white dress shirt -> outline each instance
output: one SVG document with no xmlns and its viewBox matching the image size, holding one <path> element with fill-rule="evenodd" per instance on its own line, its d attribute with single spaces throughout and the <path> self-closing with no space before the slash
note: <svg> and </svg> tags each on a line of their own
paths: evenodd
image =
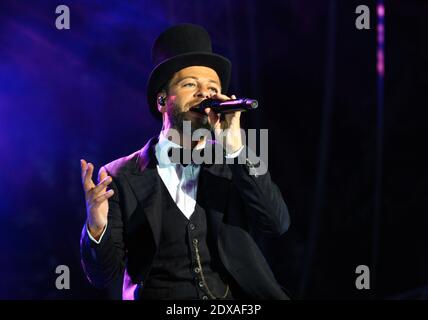
<svg viewBox="0 0 428 320">
<path fill-rule="evenodd" d="M 185 166 L 170 161 L 167 151 L 171 148 L 181 148 L 183 147 L 167 139 L 161 131 L 159 137 L 159 141 L 155 147 L 155 154 L 158 162 L 157 171 L 163 182 L 168 190 L 171 197 L 183 214 L 189 219 L 195 208 L 200 168 L 200 165 L 192 164 Z M 204 144 L 197 148 L 199 149 L 203 148 Z"/>
</svg>

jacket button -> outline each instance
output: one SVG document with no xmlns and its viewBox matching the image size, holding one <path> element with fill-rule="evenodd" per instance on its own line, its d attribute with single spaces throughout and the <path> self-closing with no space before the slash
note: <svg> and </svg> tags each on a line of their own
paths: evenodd
<svg viewBox="0 0 428 320">
<path fill-rule="evenodd" d="M 194 270 L 195 273 L 199 273 L 200 271 L 199 267 L 195 267 Z"/>
<path fill-rule="evenodd" d="M 201 281 L 198 283 L 199 287 L 203 287 L 203 282 Z"/>
<path fill-rule="evenodd" d="M 193 243 L 196 244 L 198 243 L 198 239 L 194 238 L 196 239 L 193 239 Z"/>
<path fill-rule="evenodd" d="M 203 300 L 207 300 L 208 298 L 205 294 L 202 298 Z"/>
<path fill-rule="evenodd" d="M 195 225 L 192 223 L 190 223 L 189 226 L 190 230 L 194 230 L 195 229 Z"/>
</svg>

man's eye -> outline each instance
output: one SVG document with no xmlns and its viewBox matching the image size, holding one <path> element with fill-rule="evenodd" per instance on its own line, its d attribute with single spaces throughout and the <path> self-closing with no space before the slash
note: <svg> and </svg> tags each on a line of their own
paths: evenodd
<svg viewBox="0 0 428 320">
<path fill-rule="evenodd" d="M 210 88 L 210 89 L 216 92 L 217 94 L 218 92 L 217 88 L 213 87 Z"/>
<path fill-rule="evenodd" d="M 187 83 L 182 86 L 193 86 L 196 84 L 192 83 Z"/>
</svg>

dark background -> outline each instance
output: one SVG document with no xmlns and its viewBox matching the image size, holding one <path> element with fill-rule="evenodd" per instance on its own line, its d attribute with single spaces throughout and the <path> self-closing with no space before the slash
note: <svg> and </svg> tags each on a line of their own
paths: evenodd
<svg viewBox="0 0 428 320">
<path fill-rule="evenodd" d="M 92 299 L 119 298 L 120 282 L 105 290 L 94 289 L 85 278 L 80 264 L 79 237 L 86 216 L 81 185 L 79 159 L 84 158 L 99 166 L 140 149 L 149 138 L 159 132 L 161 125 L 152 118 L 146 106 L 145 81 L 152 68 L 150 53 L 152 40 L 172 23 L 189 22 L 203 25 L 211 34 L 214 50 L 230 58 L 233 64 L 232 86 L 229 94 L 258 98 L 261 108 L 243 116 L 244 128 L 269 128 L 269 169 L 290 209 L 292 226 L 282 238 L 258 240 L 278 280 L 295 299 L 428 299 L 427 209 L 428 175 L 425 156 L 427 107 L 425 96 L 428 82 L 428 1 L 385 1 L 385 91 L 378 91 L 376 67 L 376 3 L 372 1 L 305 0 L 105 1 L 29 1 L 1 0 L 0 8 L 0 299 Z M 72 289 L 59 291 L 55 286 L 55 267 L 63 264 L 70 267 Z M 71 30 L 57 30 L 55 8 L 61 4 L 69 5 L 71 13 Z M 360 3 L 370 7 L 370 30 L 357 30 L 355 9 Z M 371 290 L 356 290 L 357 265 L 367 265 L 371 272 Z M 386 103 L 378 104 L 379 93 Z"/>
</svg>

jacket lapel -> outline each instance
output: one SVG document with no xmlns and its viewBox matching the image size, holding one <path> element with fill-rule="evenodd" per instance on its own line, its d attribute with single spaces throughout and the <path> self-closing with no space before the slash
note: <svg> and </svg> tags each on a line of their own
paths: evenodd
<svg viewBox="0 0 428 320">
<path fill-rule="evenodd" d="M 154 147 L 158 141 L 158 137 L 152 137 L 140 151 L 137 156 L 136 165 L 135 170 L 128 176 L 129 183 L 146 218 L 152 230 L 156 246 L 159 246 L 161 233 L 162 217 L 159 210 L 162 199 L 161 186 L 161 181 L 156 169 L 157 161 L 154 152 Z"/>
</svg>

